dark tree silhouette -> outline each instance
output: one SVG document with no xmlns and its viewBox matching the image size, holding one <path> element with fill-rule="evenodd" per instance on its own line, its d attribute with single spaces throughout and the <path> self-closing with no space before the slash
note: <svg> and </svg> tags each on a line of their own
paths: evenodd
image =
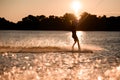
<svg viewBox="0 0 120 80">
<path fill-rule="evenodd" d="M 81 19 L 79 21 L 79 28 L 77 29 L 81 30 L 85 30 L 90 31 L 88 30 L 93 31 L 120 31 L 119 24 L 120 26 L 120 17 L 119 16 L 117 17 L 108 17 L 108 19 L 105 15 L 101 17 L 102 16 L 97 17 L 97 15 L 92 15 L 86 12 L 85 12 L 81 15 Z"/>
<path fill-rule="evenodd" d="M 77 19 L 74 14 L 70 13 L 65 13 L 67 14 L 63 15 L 63 19 L 62 17 L 64 25 L 67 30 L 71 30 L 72 28 L 71 20 L 72 21 L 76 21 Z"/>
<path fill-rule="evenodd" d="M 4 18 L 0 18 L 0 29 L 3 30 L 11 30 L 15 28 L 15 23 L 9 21 Z"/>
<path fill-rule="evenodd" d="M 74 14 L 70 13 L 67 13 L 62 16 L 58 17 L 58 16 L 51 15 L 48 17 L 47 17 L 44 15 L 37 16 L 29 15 L 26 17 L 22 18 L 22 20 L 17 22 L 18 23 L 14 23 L 9 21 L 4 18 L 0 18 L 0 30 L 71 30 L 72 28 L 71 21 L 77 21 L 77 19 Z M 97 15 L 93 15 L 89 13 L 85 12 L 81 14 L 81 18 L 80 18 L 78 23 L 75 24 L 78 25 L 77 30 L 92 31 L 120 31 L 120 16 L 116 17 L 112 16 L 110 17 L 106 17 L 105 15 L 97 17 Z"/>
</svg>

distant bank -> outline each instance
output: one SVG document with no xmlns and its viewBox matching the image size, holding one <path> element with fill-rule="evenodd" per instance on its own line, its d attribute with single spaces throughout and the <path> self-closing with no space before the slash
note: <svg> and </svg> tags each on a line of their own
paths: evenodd
<svg viewBox="0 0 120 80">
<path fill-rule="evenodd" d="M 51 15 L 48 17 L 47 17 L 44 15 L 37 16 L 29 15 L 16 23 L 10 21 L 5 19 L 6 18 L 0 18 L 0 30 L 61 30 L 68 31 L 72 29 L 71 21 L 76 20 L 77 20 L 77 19 L 74 14 L 70 13 L 67 13 L 62 16 L 58 17 L 58 16 Z M 120 16 L 115 17 L 115 16 L 108 17 L 104 16 L 106 15 L 97 17 L 97 15 L 93 15 L 86 12 L 84 12 L 81 16 L 81 17 L 78 21 L 76 29 L 78 30 L 87 31 L 120 31 Z"/>
</svg>

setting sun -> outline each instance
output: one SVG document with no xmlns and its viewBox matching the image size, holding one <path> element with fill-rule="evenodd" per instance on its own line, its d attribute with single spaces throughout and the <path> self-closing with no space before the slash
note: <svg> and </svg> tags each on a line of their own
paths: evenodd
<svg viewBox="0 0 120 80">
<path fill-rule="evenodd" d="M 71 6 L 74 11 L 76 15 L 77 17 L 80 10 L 81 8 L 82 10 L 82 3 L 81 5 L 80 1 L 76 0 L 77 1 L 73 1 Z"/>
</svg>

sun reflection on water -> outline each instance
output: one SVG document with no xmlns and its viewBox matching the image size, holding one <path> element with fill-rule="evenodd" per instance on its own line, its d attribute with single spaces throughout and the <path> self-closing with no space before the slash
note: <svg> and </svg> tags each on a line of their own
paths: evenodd
<svg viewBox="0 0 120 80">
<path fill-rule="evenodd" d="M 100 51 L 92 53 L 87 52 L 85 53 L 79 53 L 80 55 L 78 58 L 78 52 L 73 53 L 71 52 L 54 52 L 50 51 L 52 52 L 33 53 L 11 53 L 10 52 L 0 53 L 0 80 L 119 80 L 120 78 L 120 59 L 119 54 L 114 54 L 114 55 L 110 52 L 104 51 Z M 77 35 L 81 44 L 83 44 L 83 41 L 85 36 L 84 32 L 78 31 L 77 30 Z M 73 44 L 73 40 L 71 36 L 71 32 L 69 32 L 64 35 L 67 35 L 66 45 Z M 60 40 L 58 44 L 58 46 L 63 44 Z M 91 45 L 90 47 L 92 47 Z"/>
<path fill-rule="evenodd" d="M 76 33 L 80 43 L 82 44 L 82 42 L 84 39 L 84 32 L 82 31 L 77 31 Z M 74 42 L 73 38 L 72 37 L 72 33 L 72 32 L 68 34 L 70 35 L 68 35 L 70 39 L 70 43 L 73 44 Z"/>
<path fill-rule="evenodd" d="M 119 80 L 120 78 L 120 66 L 112 67 L 110 66 L 116 63 L 114 61 L 113 64 L 109 63 L 109 57 L 104 59 L 104 58 L 99 59 L 95 58 L 96 59 L 91 59 L 92 55 L 93 56 L 91 53 L 87 53 L 83 54 L 83 52 L 80 57 L 77 57 L 77 53 L 74 53 L 74 58 L 72 54 L 73 53 L 61 53 L 63 54 L 57 53 L 43 53 L 39 54 L 29 53 L 4 53 L 0 55 L 1 59 L 0 63 L 4 61 L 0 67 L 2 69 L 0 70 L 4 69 L 2 70 L 4 71 L 0 71 L 0 80 Z"/>
<path fill-rule="evenodd" d="M 79 39 L 79 41 L 82 45 L 82 41 L 84 36 L 84 32 L 82 31 L 77 31 L 77 35 Z"/>
</svg>

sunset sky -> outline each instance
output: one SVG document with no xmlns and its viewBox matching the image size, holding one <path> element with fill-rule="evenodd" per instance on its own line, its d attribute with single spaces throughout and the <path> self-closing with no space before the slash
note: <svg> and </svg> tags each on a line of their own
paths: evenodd
<svg viewBox="0 0 120 80">
<path fill-rule="evenodd" d="M 61 16 L 65 14 L 66 13 L 72 13 L 76 14 L 75 10 L 73 10 L 75 6 L 72 6 L 73 4 L 76 0 L 4 0 L 0 0 L 0 17 L 4 17 L 8 20 L 15 22 L 19 21 L 20 20 L 24 17 L 30 14 L 33 15 L 42 15 L 42 14 L 46 16 L 52 15 Z M 80 4 L 78 5 L 80 6 L 79 10 L 79 14 L 85 11 L 93 14 L 99 15 L 116 16 L 120 16 L 120 0 L 77 0 Z"/>
</svg>

